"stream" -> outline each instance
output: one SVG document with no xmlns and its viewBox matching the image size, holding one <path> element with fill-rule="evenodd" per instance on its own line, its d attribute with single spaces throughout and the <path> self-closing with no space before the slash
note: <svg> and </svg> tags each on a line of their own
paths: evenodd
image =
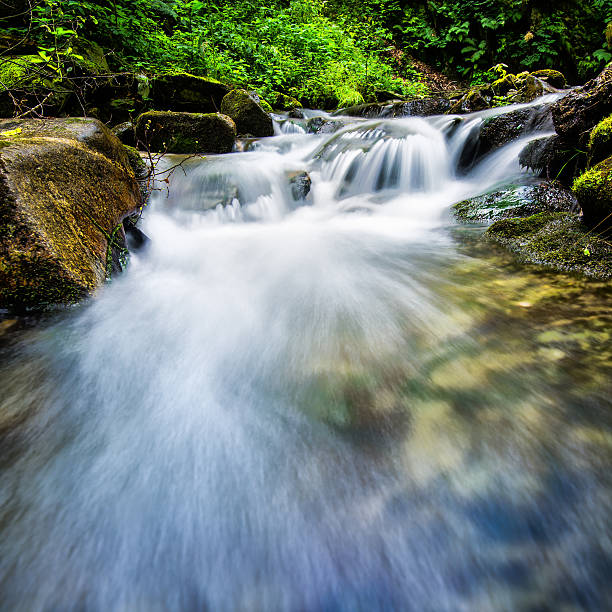
<svg viewBox="0 0 612 612">
<path fill-rule="evenodd" d="M 276 137 L 242 141 L 244 151 L 205 159 L 165 156 L 158 169 L 179 165 L 153 195 L 140 224 L 151 244 L 131 257 L 129 268 L 84 305 L 55 314 L 0 341 L 0 611 L 122 611 L 488 611 L 603 610 L 612 608 L 612 285 L 518 264 L 507 253 L 478 240 L 485 227 L 457 225 L 448 209 L 456 201 L 506 186 L 537 181 L 519 166 L 518 154 L 527 141 L 547 131 L 515 141 L 461 169 L 461 159 L 485 118 L 503 109 L 468 116 L 366 120 L 351 119 L 335 134 L 306 134 L 308 120 L 328 115 L 308 111 L 302 120 L 278 117 Z M 309 195 L 299 191 L 303 171 L 313 180 Z"/>
</svg>

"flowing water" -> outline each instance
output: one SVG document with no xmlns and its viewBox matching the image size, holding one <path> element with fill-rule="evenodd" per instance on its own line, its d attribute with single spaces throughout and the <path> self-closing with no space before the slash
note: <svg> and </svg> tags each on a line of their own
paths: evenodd
<svg viewBox="0 0 612 612">
<path fill-rule="evenodd" d="M 612 346 L 611 285 L 516 265 L 509 257 L 479 242 L 481 227 L 461 228 L 451 220 L 449 205 L 473 194 L 535 180 L 519 168 L 517 155 L 526 140 L 516 141 L 466 168 L 460 162 L 486 114 L 463 118 L 443 117 L 352 122 L 334 135 L 306 135 L 306 121 L 284 120 L 275 137 L 245 144 L 245 152 L 203 159 L 166 158 L 166 167 L 180 163 L 166 190 L 156 192 L 142 219 L 151 244 L 132 258 L 129 269 L 85 305 L 3 338 L 0 377 L 0 610 L 12 611 L 312 610 L 316 611 L 603 610 L 612 607 Z M 290 181 L 307 170 L 313 187 L 306 199 Z"/>
</svg>

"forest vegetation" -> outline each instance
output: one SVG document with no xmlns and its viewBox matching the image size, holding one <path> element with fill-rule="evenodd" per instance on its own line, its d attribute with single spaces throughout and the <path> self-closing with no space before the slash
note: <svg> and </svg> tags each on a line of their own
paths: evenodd
<svg viewBox="0 0 612 612">
<path fill-rule="evenodd" d="M 344 106 L 374 99 L 376 90 L 391 91 L 411 98 L 426 95 L 431 84 L 422 72 L 422 61 L 464 85 L 483 83 L 495 78 L 490 68 L 505 63 L 510 73 L 551 67 L 563 72 L 571 83 L 583 82 L 598 73 L 612 57 L 612 0 L 563 0 L 556 2 L 535 0 L 52 0 L 4 0 L 0 7 L 1 54 L 5 57 L 33 53 L 65 79 L 68 75 L 63 63 L 81 56 L 79 41 L 86 40 L 101 45 L 112 70 L 146 72 L 185 71 L 254 90 L 265 99 L 279 91 L 314 107 Z"/>
</svg>

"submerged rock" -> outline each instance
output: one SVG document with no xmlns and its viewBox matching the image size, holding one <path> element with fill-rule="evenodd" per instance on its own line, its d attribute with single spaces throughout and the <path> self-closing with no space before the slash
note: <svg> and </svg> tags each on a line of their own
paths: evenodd
<svg viewBox="0 0 612 612">
<path fill-rule="evenodd" d="M 573 190 L 583 211 L 584 220 L 586 224 L 593 227 L 597 226 L 600 231 L 612 227 L 612 156 L 584 173 L 575 180 Z"/>
<path fill-rule="evenodd" d="M 488 222 L 512 217 L 527 216 L 540 212 L 557 212 L 564 211 L 577 213 L 580 209 L 576 199 L 570 191 L 557 183 L 544 183 L 536 186 L 522 186 L 479 196 L 455 204 L 452 208 L 454 215 L 460 220 L 466 222 Z"/>
<path fill-rule="evenodd" d="M 188 73 L 180 72 L 181 73 L 163 74 L 155 76 L 150 82 L 150 97 L 155 109 L 200 113 L 213 113 L 219 111 L 223 97 L 228 93 L 229 89 L 226 85 L 212 78 L 196 76 Z"/>
<path fill-rule="evenodd" d="M 612 246 L 600 237 L 591 233 L 575 213 L 549 213 L 543 212 L 526 218 L 512 218 L 498 221 L 489 227 L 485 235 L 488 240 L 504 246 L 519 256 L 522 261 L 547 266 L 563 271 L 577 272 L 593 278 L 604 279 L 612 278 Z"/>
<path fill-rule="evenodd" d="M 293 173 L 289 176 L 289 184 L 290 182 L 292 196 L 295 201 L 305 200 L 309 193 L 310 193 L 312 181 L 310 175 L 305 171 Z"/>
<path fill-rule="evenodd" d="M 232 118 L 239 133 L 244 135 L 248 134 L 257 137 L 265 137 L 274 135 L 273 121 L 269 114 L 264 110 L 256 99 L 245 90 L 236 89 L 231 91 L 223 98 L 221 106 L 221 112 Z"/>
<path fill-rule="evenodd" d="M 2 223 L 0 234 L 0 307 L 16 310 L 39 309 L 49 305 L 74 303 L 94 291 L 105 279 L 126 253 L 122 219 L 141 205 L 141 194 L 121 143 L 103 126 L 94 120 L 57 120 L 48 120 L 8 121 L 0 122 L 0 216 Z"/>
<path fill-rule="evenodd" d="M 195 153 L 226 153 L 232 151 L 236 137 L 236 126 L 231 118 L 219 113 L 204 114 L 200 113 L 150 111 L 139 116 L 136 122 L 136 134 L 139 146 L 157 152 L 180 153 L 186 154 Z"/>
<path fill-rule="evenodd" d="M 319 134 L 330 134 L 335 132 L 344 127 L 346 124 L 343 120 L 334 117 L 330 118 L 324 117 L 313 117 L 306 122 L 306 130 L 308 133 Z"/>
</svg>

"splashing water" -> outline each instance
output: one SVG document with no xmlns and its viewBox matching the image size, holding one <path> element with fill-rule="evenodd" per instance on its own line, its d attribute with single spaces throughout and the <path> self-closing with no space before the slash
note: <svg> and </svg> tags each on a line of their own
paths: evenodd
<svg viewBox="0 0 612 612">
<path fill-rule="evenodd" d="M 502 186 L 535 180 L 520 170 L 517 157 L 526 140 L 514 142 L 482 159 L 467 175 L 458 168 L 462 150 L 486 115 L 354 121 L 331 136 L 308 135 L 299 123 L 253 145 L 249 152 L 188 161 L 172 177 L 169 192 L 157 191 L 144 215 L 143 229 L 152 239 L 147 251 L 133 256 L 129 270 L 83 307 L 22 334 L 4 349 L 1 371 L 0 610 L 66 610 L 450 610 L 606 609 L 612 602 L 611 477 L 612 436 L 610 286 L 519 268 L 504 256 L 472 244 L 472 231 L 455 227 L 447 211 L 453 202 Z M 307 170 L 313 186 L 309 195 L 293 193 L 291 179 Z"/>
</svg>

